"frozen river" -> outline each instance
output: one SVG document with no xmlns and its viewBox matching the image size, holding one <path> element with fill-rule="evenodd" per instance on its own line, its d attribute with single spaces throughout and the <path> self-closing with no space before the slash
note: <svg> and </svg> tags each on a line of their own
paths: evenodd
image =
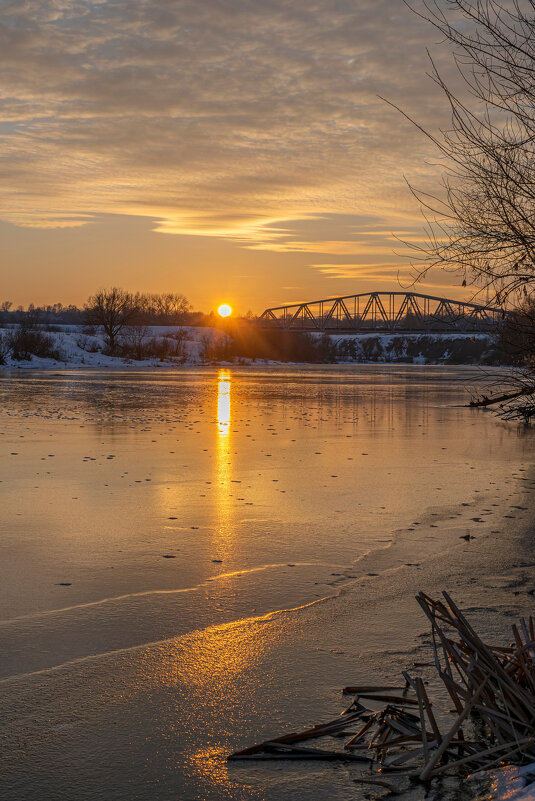
<svg viewBox="0 0 535 801">
<path fill-rule="evenodd" d="M 1 710 L 0 797 L 9 801 L 209 799 L 363 799 L 365 790 L 355 788 L 350 767 L 326 765 L 226 765 L 225 754 L 257 740 L 335 716 L 342 709 L 339 687 L 374 673 L 384 679 L 414 658 L 425 623 L 418 619 L 412 596 L 420 586 L 433 590 L 444 579 L 478 610 L 521 603 L 509 590 L 511 580 L 525 584 L 522 558 L 533 484 L 530 473 L 534 440 L 530 432 L 463 405 L 475 371 L 465 368 L 363 365 L 346 367 L 192 369 L 133 372 L 60 372 L 4 371 L 0 376 L 0 706 Z"/>
</svg>

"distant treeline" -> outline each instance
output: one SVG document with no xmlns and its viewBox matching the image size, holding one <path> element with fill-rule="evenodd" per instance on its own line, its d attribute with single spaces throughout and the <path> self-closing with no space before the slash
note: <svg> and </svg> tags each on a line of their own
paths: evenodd
<svg viewBox="0 0 535 801">
<path fill-rule="evenodd" d="M 184 295 L 175 293 L 124 293 L 128 298 L 129 305 L 134 312 L 131 317 L 130 324 L 147 325 L 179 325 L 212 326 L 216 317 L 213 311 L 207 314 L 199 311 L 194 311 L 191 304 Z M 67 325 L 85 325 L 94 303 L 95 296 L 91 296 L 83 307 L 58 303 L 40 306 L 30 303 L 27 307 L 19 306 L 15 308 L 11 301 L 0 301 L 0 324 L 11 325 L 26 322 L 45 327 Z"/>
<path fill-rule="evenodd" d="M 59 341 L 50 336 L 64 326 L 81 326 L 78 346 L 82 349 L 133 360 L 154 359 L 183 362 L 192 357 L 192 349 L 187 343 L 192 341 L 187 326 L 209 328 L 197 340 L 201 345 L 195 349 L 195 358 L 205 363 L 252 361 L 263 360 L 281 362 L 322 363 L 351 362 L 437 362 L 457 364 L 468 363 L 513 363 L 523 366 L 533 363 L 535 348 L 535 317 L 533 304 L 527 304 L 513 315 L 509 315 L 493 333 L 483 337 L 461 335 L 451 331 L 446 334 L 404 334 L 347 336 L 334 334 L 322 335 L 257 326 L 251 317 L 223 320 L 213 313 L 194 312 L 185 295 L 174 293 L 152 294 L 132 293 L 114 287 L 97 291 L 82 307 L 57 305 L 13 309 L 9 302 L 0 303 L 0 325 L 7 330 L 0 337 L 0 364 L 10 357 L 16 360 L 31 359 L 32 355 L 59 359 Z M 151 326 L 169 326 L 171 330 L 156 332 Z"/>
</svg>

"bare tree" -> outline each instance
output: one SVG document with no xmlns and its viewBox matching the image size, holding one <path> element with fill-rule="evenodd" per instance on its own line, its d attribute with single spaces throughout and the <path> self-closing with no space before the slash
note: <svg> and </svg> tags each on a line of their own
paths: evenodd
<svg viewBox="0 0 535 801">
<path fill-rule="evenodd" d="M 492 289 L 497 303 L 529 296 L 535 291 L 535 0 L 422 0 L 420 5 L 409 4 L 413 11 L 433 25 L 454 49 L 454 58 L 463 86 L 456 94 L 445 82 L 432 62 L 432 76 L 449 104 L 452 126 L 436 135 L 417 125 L 435 144 L 443 158 L 445 169 L 440 192 L 432 195 L 410 188 L 421 203 L 426 220 L 426 239 L 423 244 L 406 243 L 413 252 L 420 275 L 437 266 L 459 272 L 462 283 Z"/>
<path fill-rule="evenodd" d="M 110 289 L 101 289 L 88 299 L 85 308 L 85 320 L 87 324 L 101 327 L 104 333 L 109 351 L 113 354 L 117 346 L 117 337 L 124 327 L 133 323 L 139 310 L 134 296 L 130 293 L 118 288 L 114 287 Z"/>
<path fill-rule="evenodd" d="M 411 186 L 411 191 L 420 202 L 425 219 L 426 236 L 423 243 L 406 243 L 413 253 L 418 279 L 435 266 L 456 272 L 463 286 L 473 285 L 476 291 L 492 290 L 495 303 L 520 311 L 509 330 L 521 347 L 525 345 L 529 320 L 525 313 L 535 303 L 535 0 L 406 0 L 409 7 L 441 33 L 446 43 L 453 47 L 453 55 L 461 83 L 456 92 L 446 83 L 432 61 L 432 77 L 449 104 L 451 123 L 448 129 L 435 134 L 414 123 L 437 146 L 444 168 L 441 187 L 436 194 L 425 193 Z M 535 413 L 535 367 L 532 359 L 519 358 L 519 370 L 509 376 L 504 387 L 503 377 L 490 377 L 483 392 L 471 404 L 485 406 L 499 403 L 499 413 L 508 419 L 530 419 Z"/>
<path fill-rule="evenodd" d="M 175 293 L 165 293 L 150 296 L 157 314 L 170 319 L 175 324 L 183 322 L 184 318 L 191 310 L 191 305 L 184 295 Z"/>
<path fill-rule="evenodd" d="M 522 302 L 505 320 L 500 327 L 499 342 L 502 352 L 518 367 L 535 370 L 535 298 Z"/>
</svg>

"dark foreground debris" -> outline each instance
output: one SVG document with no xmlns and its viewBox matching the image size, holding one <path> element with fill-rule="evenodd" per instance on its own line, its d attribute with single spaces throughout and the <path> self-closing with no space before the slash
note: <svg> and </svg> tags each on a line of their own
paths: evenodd
<svg viewBox="0 0 535 801">
<path fill-rule="evenodd" d="M 231 754 L 229 760 L 264 759 L 292 759 L 339 760 L 359 762 L 368 767 L 368 777 L 355 780 L 360 783 L 376 784 L 394 790 L 389 774 L 401 775 L 424 782 L 446 772 L 479 773 L 509 763 L 524 764 L 535 760 L 535 626 L 532 618 L 512 626 L 513 642 L 508 648 L 484 643 L 447 593 L 443 593 L 444 600 L 434 600 L 421 591 L 416 598 L 431 625 L 433 662 L 439 681 L 437 691 L 445 689 L 454 707 L 447 717 L 430 698 L 423 679 L 403 671 L 400 686 L 347 686 L 342 692 L 355 696 L 350 706 L 333 720 L 300 732 L 283 735 Z M 322 737 L 327 746 L 311 748 L 302 744 Z M 387 704 L 377 711 L 378 702 Z"/>
</svg>

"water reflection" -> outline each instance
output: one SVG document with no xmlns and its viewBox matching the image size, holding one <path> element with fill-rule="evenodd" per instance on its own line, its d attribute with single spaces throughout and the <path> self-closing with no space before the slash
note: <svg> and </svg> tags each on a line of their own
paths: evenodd
<svg viewBox="0 0 535 801">
<path fill-rule="evenodd" d="M 231 414 L 231 377 L 229 373 L 225 371 L 221 371 L 218 376 L 217 399 L 217 414 L 218 432 L 220 438 L 227 438 L 229 434 Z"/>
<path fill-rule="evenodd" d="M 232 536 L 234 522 L 230 492 L 231 488 L 232 459 L 231 444 L 231 374 L 227 371 L 222 370 L 218 373 L 217 385 L 216 474 L 217 497 L 218 533 L 216 544 L 219 547 L 223 546 Z M 218 558 L 222 558 L 222 552 Z"/>
</svg>

